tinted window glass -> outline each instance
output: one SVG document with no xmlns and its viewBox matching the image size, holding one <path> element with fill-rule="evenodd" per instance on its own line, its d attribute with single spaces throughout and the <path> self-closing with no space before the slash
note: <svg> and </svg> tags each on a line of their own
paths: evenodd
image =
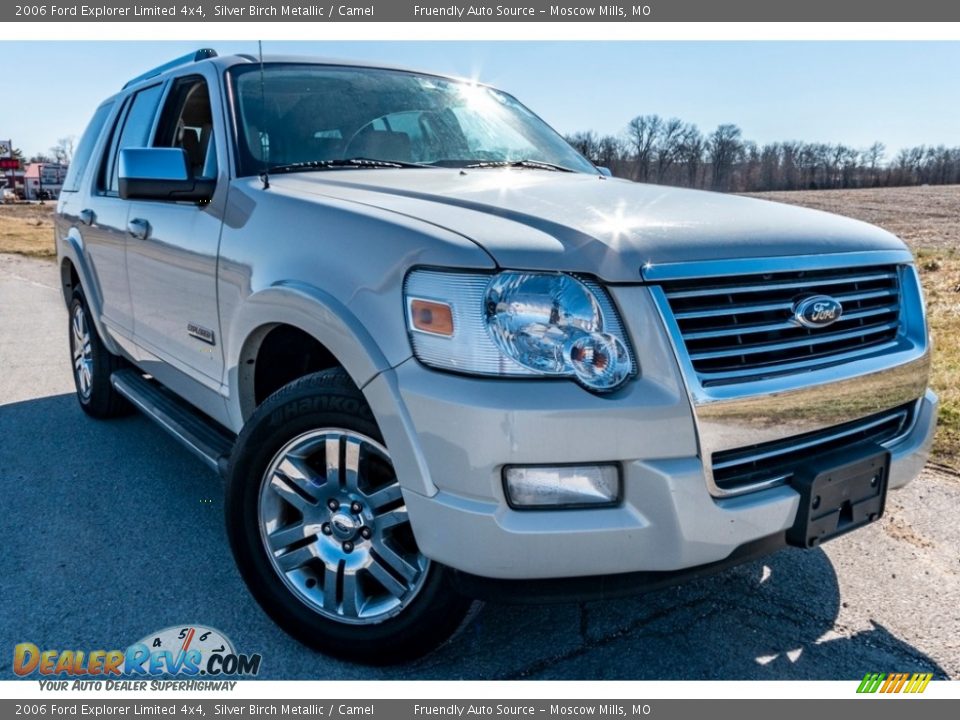
<svg viewBox="0 0 960 720">
<path fill-rule="evenodd" d="M 175 81 L 164 105 L 154 142 L 155 147 L 177 147 L 183 149 L 194 177 L 215 177 L 217 172 L 212 113 L 207 83 L 202 77 L 192 76 Z"/>
<path fill-rule="evenodd" d="M 236 66 L 229 71 L 235 93 L 240 175 L 253 175 L 269 166 L 359 158 L 460 167 L 486 162 L 540 161 L 591 174 L 596 170 L 554 131 L 511 96 L 482 85 L 407 72 L 373 68 L 272 63 L 264 65 Z"/>
<path fill-rule="evenodd" d="M 101 133 L 106 120 L 114 104 L 112 101 L 99 106 L 83 135 L 76 149 L 61 191 L 74 192 L 78 190 L 94 148 Z"/>
<path fill-rule="evenodd" d="M 120 149 L 131 147 L 148 147 L 150 139 L 149 135 L 155 118 L 161 94 L 162 85 L 156 85 L 139 92 L 135 95 L 125 120 L 120 136 L 112 155 L 109 188 L 110 192 L 118 192 L 117 166 Z"/>
</svg>

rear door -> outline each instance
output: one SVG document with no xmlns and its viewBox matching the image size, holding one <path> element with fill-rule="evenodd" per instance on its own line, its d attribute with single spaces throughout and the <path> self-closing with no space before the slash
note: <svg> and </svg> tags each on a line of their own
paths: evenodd
<svg viewBox="0 0 960 720">
<path fill-rule="evenodd" d="M 132 339 L 134 328 L 133 311 L 126 265 L 128 202 L 119 198 L 117 174 L 116 176 L 118 148 L 143 146 L 150 136 L 163 88 L 162 82 L 142 89 L 128 97 L 116 118 L 109 142 L 102 155 L 89 205 L 77 211 L 85 225 L 82 233 L 87 257 L 102 297 L 101 318 L 114 335 Z"/>
</svg>

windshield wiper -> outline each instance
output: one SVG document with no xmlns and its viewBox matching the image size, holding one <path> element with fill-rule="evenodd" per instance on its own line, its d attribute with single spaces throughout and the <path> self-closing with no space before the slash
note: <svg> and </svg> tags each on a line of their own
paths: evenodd
<svg viewBox="0 0 960 720">
<path fill-rule="evenodd" d="M 266 172 L 270 174 L 277 174 L 334 169 L 368 169 L 391 168 L 413 168 L 430 167 L 423 164 L 399 161 L 392 161 L 361 157 L 354 158 L 308 161 L 278 165 L 269 168 Z"/>
<path fill-rule="evenodd" d="M 559 165 L 542 161 L 527 159 L 510 161 L 484 161 L 464 166 L 472 169 L 496 168 L 513 167 L 537 169 L 565 172 L 577 172 L 569 168 Z"/>
</svg>

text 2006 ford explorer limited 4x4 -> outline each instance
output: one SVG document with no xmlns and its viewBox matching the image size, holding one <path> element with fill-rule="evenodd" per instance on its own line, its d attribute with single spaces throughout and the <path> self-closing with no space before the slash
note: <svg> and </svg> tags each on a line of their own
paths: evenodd
<svg viewBox="0 0 960 720">
<path fill-rule="evenodd" d="M 56 231 L 77 392 L 84 411 L 101 419 L 136 406 L 227 477 L 226 528 L 237 563 L 253 595 L 277 623 L 303 642 L 340 657 L 384 664 L 422 654 L 450 637 L 478 596 L 535 600 L 603 597 L 657 587 L 793 545 L 810 547 L 881 517 L 887 492 L 914 479 L 928 455 L 938 399 L 928 388 L 929 346 L 920 288 L 911 255 L 896 237 L 860 222 L 758 200 L 637 184 L 608 177 L 511 96 L 485 86 L 406 70 L 294 58 L 220 57 L 204 50 L 140 76 L 100 106 L 80 144 L 59 204 Z"/>
</svg>

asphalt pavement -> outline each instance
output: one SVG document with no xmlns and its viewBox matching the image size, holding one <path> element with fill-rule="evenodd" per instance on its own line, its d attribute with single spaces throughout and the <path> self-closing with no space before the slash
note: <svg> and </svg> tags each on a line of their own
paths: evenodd
<svg viewBox="0 0 960 720">
<path fill-rule="evenodd" d="M 376 669 L 335 661 L 302 646 L 275 626 L 251 599 L 233 563 L 223 529 L 221 480 L 148 420 L 138 415 L 107 422 L 88 419 L 74 398 L 68 353 L 66 313 L 58 291 L 56 263 L 0 254 L 0 639 L 0 678 L 11 678 L 13 645 L 29 641 L 43 648 L 122 648 L 159 629 L 178 624 L 202 624 L 225 632 L 241 652 L 263 654 L 261 678 L 283 679 L 861 679 L 866 672 L 932 672 L 935 678 L 960 678 L 960 477 L 934 468 L 889 498 L 887 516 L 879 523 L 811 551 L 789 550 L 711 578 L 629 600 L 547 606 L 484 605 L 470 625 L 440 651 L 410 665 Z"/>
</svg>

